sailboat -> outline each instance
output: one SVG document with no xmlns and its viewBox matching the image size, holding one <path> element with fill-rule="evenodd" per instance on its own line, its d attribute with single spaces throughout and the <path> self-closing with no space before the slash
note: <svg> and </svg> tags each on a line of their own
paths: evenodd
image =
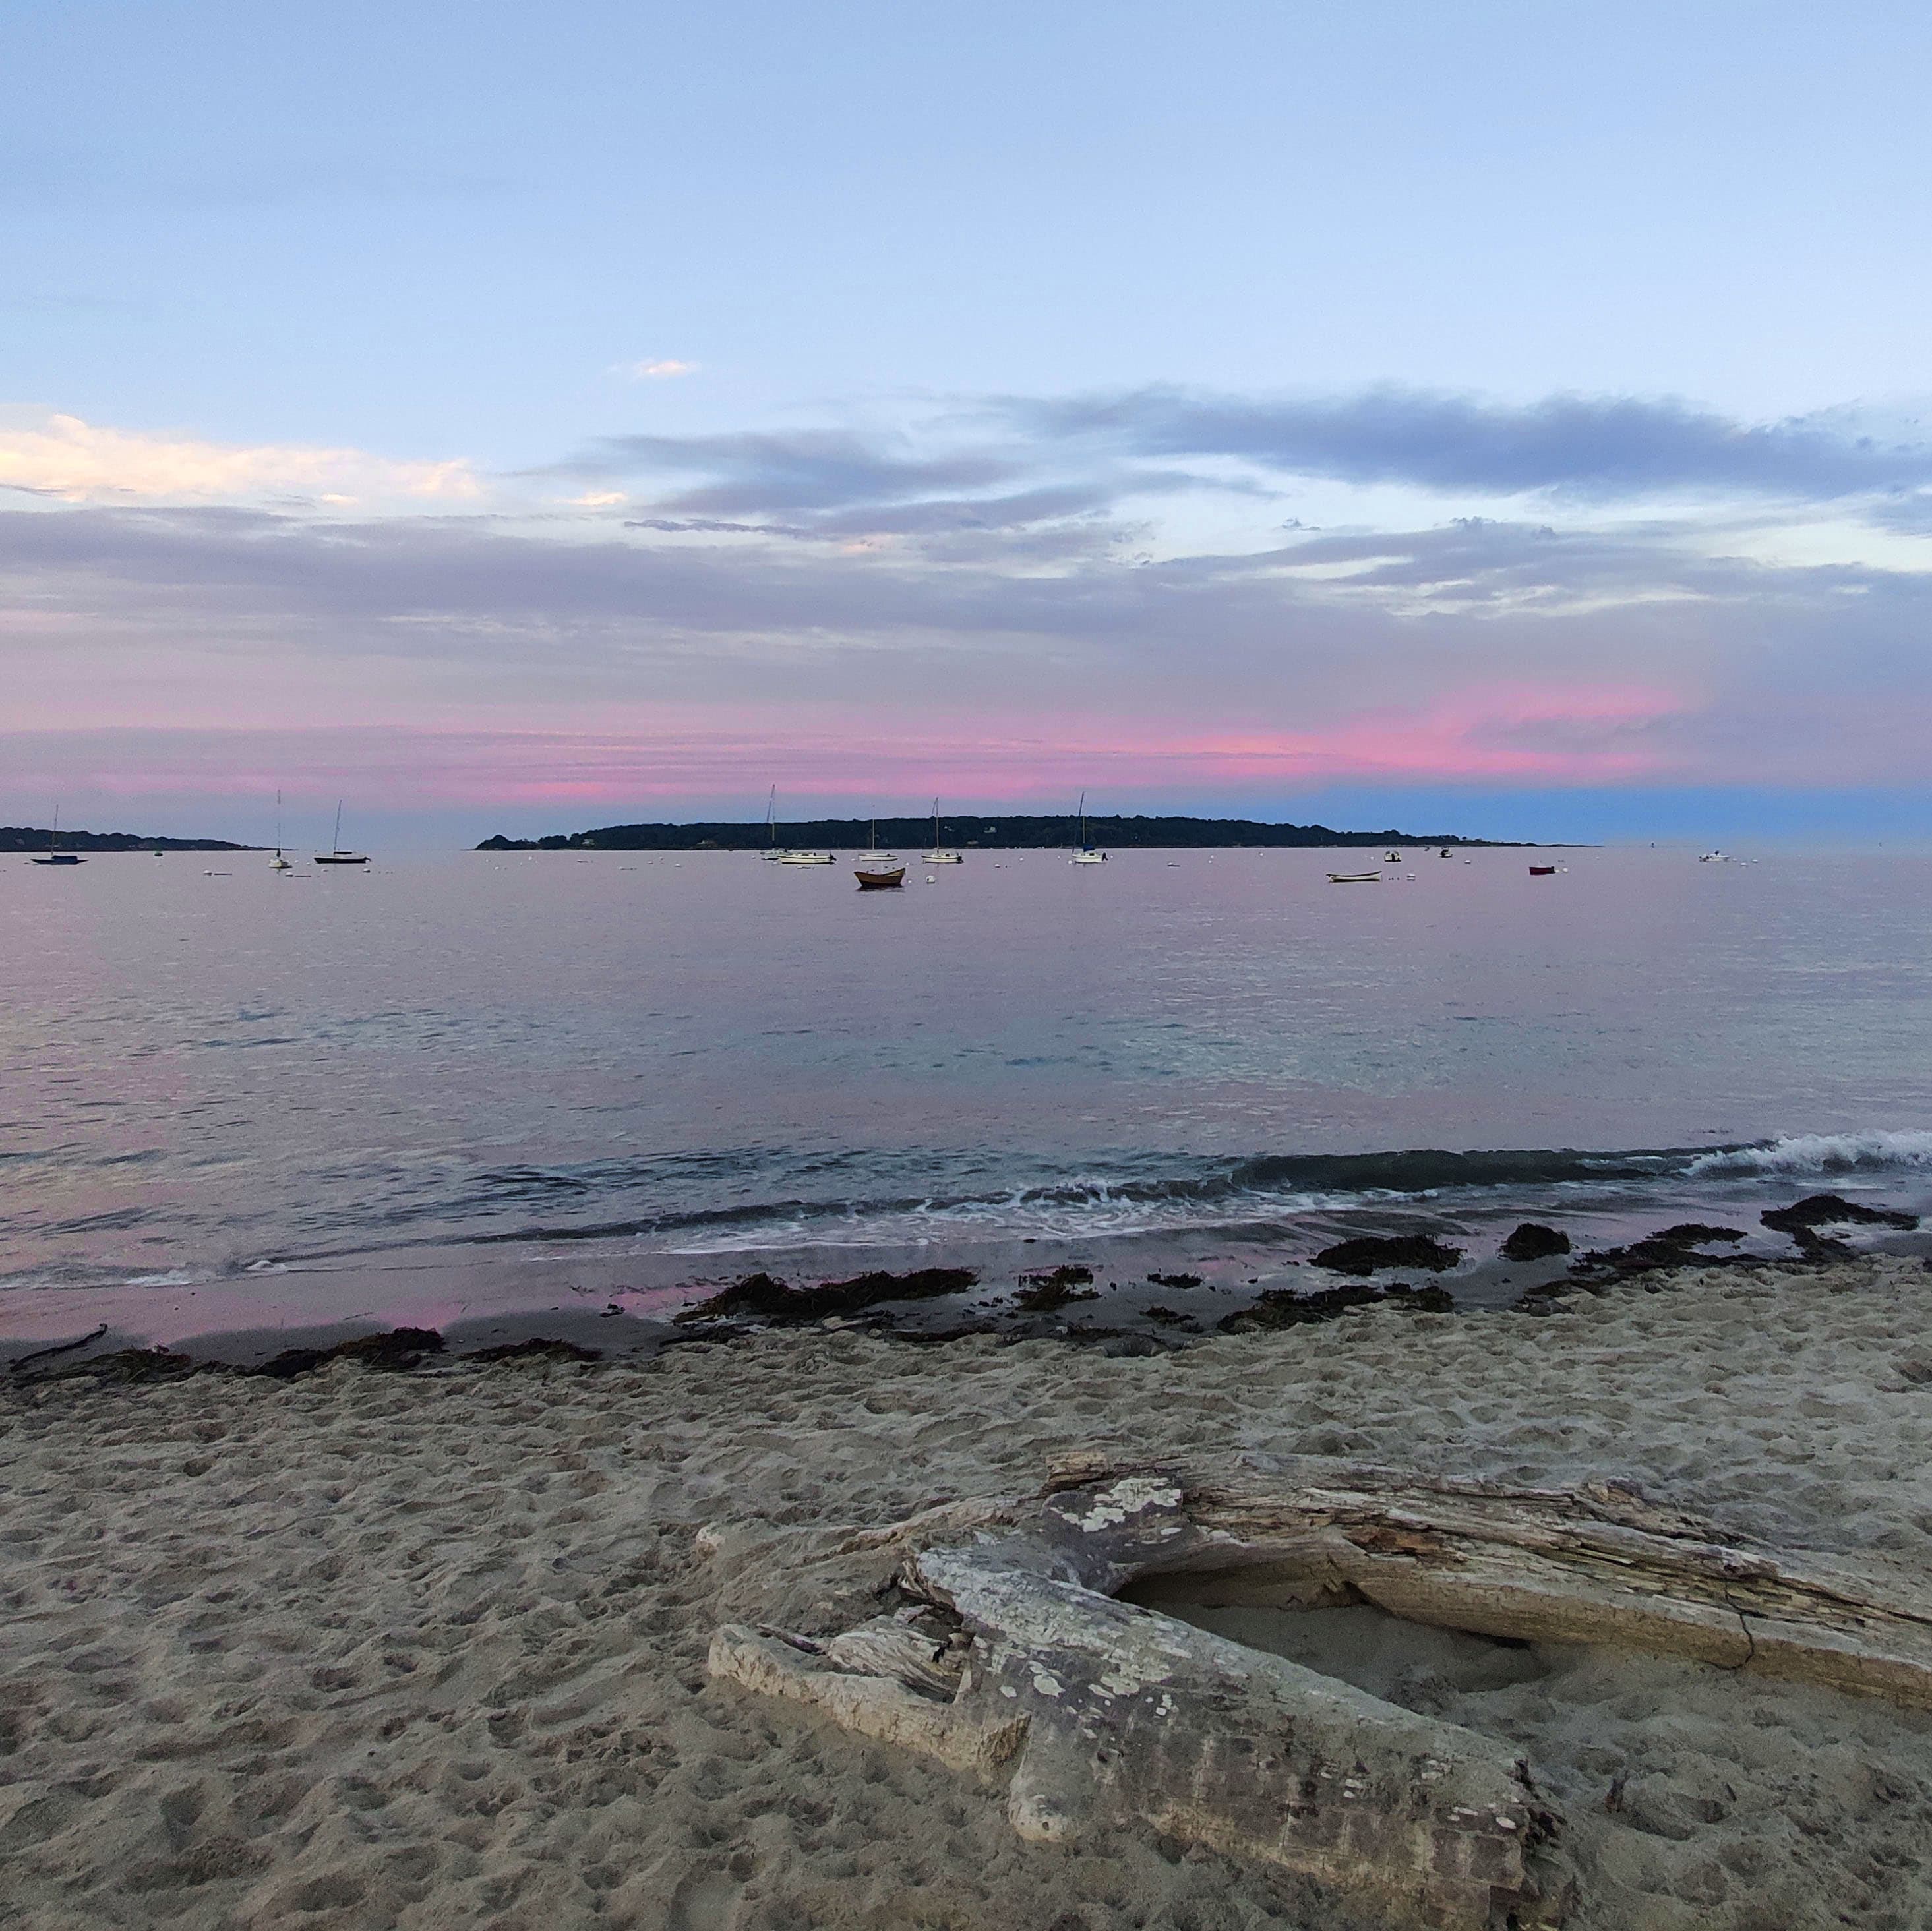
<svg viewBox="0 0 1932 1931">
<path fill-rule="evenodd" d="M 766 823 L 768 837 L 767 848 L 760 854 L 763 859 L 784 865 L 806 866 L 831 865 L 836 862 L 836 855 L 830 851 L 776 847 L 776 786 L 772 787 L 768 801 Z"/>
<path fill-rule="evenodd" d="M 58 808 L 56 807 L 53 824 L 50 833 L 49 851 L 46 856 L 32 857 L 31 862 L 40 865 L 64 866 L 78 865 L 86 861 L 80 854 L 60 851 L 56 849 L 58 826 Z"/>
<path fill-rule="evenodd" d="M 1081 795 L 1078 811 L 1080 825 L 1079 841 L 1070 855 L 1070 862 L 1077 865 L 1094 865 L 1105 862 L 1108 854 L 1094 849 L 1088 842 L 1087 822 L 1084 805 L 1085 794 L 1084 790 Z"/>
<path fill-rule="evenodd" d="M 872 820 L 870 841 L 867 853 L 854 872 L 861 890 L 900 888 L 902 885 L 906 868 L 903 863 L 892 864 L 894 854 L 878 853 L 876 844 L 876 820 Z"/>
<path fill-rule="evenodd" d="M 944 847 L 940 844 L 938 809 L 938 799 L 935 796 L 933 803 L 933 847 L 922 854 L 922 861 L 928 864 L 958 864 L 963 862 L 963 855 L 957 850 Z"/>
<path fill-rule="evenodd" d="M 366 855 L 346 851 L 340 846 L 340 838 L 342 802 L 339 799 L 332 849 L 328 853 L 316 853 L 313 860 L 316 865 L 364 865 L 369 862 Z"/>
<path fill-rule="evenodd" d="M 279 789 L 277 794 L 277 844 L 270 865 L 271 870 L 278 872 L 286 872 L 293 868 L 284 856 L 282 844 L 282 795 Z"/>
</svg>

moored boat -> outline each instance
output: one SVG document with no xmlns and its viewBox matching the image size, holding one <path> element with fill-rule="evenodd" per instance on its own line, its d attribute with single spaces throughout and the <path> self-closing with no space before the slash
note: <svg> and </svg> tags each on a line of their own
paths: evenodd
<svg viewBox="0 0 1932 1931">
<path fill-rule="evenodd" d="M 933 847 L 921 854 L 923 862 L 931 865 L 959 864 L 963 862 L 963 855 L 957 850 L 945 847 L 940 843 L 939 821 L 938 811 L 938 799 L 936 796 L 933 802 Z"/>
<path fill-rule="evenodd" d="M 1379 882 L 1382 875 L 1379 870 L 1353 873 L 1328 872 L 1327 876 L 1329 882 L 1336 883 Z"/>
<path fill-rule="evenodd" d="M 1530 875 L 1535 877 L 1554 875 L 1558 868 L 1552 865 L 1532 865 L 1528 868 Z"/>
<path fill-rule="evenodd" d="M 1106 862 L 1108 855 L 1092 847 L 1088 842 L 1086 814 L 1084 809 L 1084 790 L 1081 794 L 1078 811 L 1080 830 L 1078 842 L 1070 854 L 1070 862 L 1076 865 L 1090 865 Z"/>
<path fill-rule="evenodd" d="M 58 826 L 58 808 L 56 806 L 50 831 L 49 850 L 46 855 L 33 856 L 30 861 L 38 865 L 66 867 L 75 866 L 86 862 L 80 854 L 58 850 L 57 846 Z"/>
<path fill-rule="evenodd" d="M 332 849 L 328 853 L 317 853 L 313 854 L 314 862 L 319 865 L 362 866 L 370 862 L 367 855 L 350 852 L 342 848 L 340 841 L 342 802 L 339 799 Z"/>
<path fill-rule="evenodd" d="M 902 862 L 895 863 L 892 853 L 879 853 L 876 846 L 876 820 L 872 821 L 868 848 L 854 873 L 861 889 L 896 889 L 902 886 L 906 867 Z"/>
</svg>

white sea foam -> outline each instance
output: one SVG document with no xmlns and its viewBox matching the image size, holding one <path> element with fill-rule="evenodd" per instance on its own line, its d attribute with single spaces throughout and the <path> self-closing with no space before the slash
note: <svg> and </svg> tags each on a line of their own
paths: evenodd
<svg viewBox="0 0 1932 1931">
<path fill-rule="evenodd" d="M 863 1210 L 810 1221 L 794 1217 L 735 1227 L 730 1231 L 682 1240 L 666 1252 L 692 1256 L 785 1247 L 850 1247 L 948 1245 L 981 1238 L 1076 1240 L 1170 1232 L 1283 1220 L 1307 1214 L 1340 1212 L 1426 1197 L 1382 1189 L 1322 1192 L 1243 1192 L 1211 1197 L 1144 1198 L 1102 1180 L 1036 1192 L 1028 1190 L 997 1198 L 892 1209 Z"/>
<path fill-rule="evenodd" d="M 1701 1156 L 1691 1162 L 1688 1171 L 1691 1177 L 1826 1174 L 1841 1172 L 1932 1168 L 1932 1132 L 1922 1129 L 1785 1135 L 1767 1144 L 1729 1150 Z"/>
</svg>

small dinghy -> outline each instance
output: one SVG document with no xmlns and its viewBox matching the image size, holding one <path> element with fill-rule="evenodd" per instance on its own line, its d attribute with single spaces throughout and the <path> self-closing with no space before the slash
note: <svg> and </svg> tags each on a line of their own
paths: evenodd
<svg viewBox="0 0 1932 1931">
<path fill-rule="evenodd" d="M 878 853 L 876 846 L 876 820 L 872 823 L 869 849 L 854 872 L 861 890 L 897 889 L 902 886 L 906 868 L 903 862 L 892 864 L 892 853 Z"/>
<path fill-rule="evenodd" d="M 1338 883 L 1380 882 L 1382 873 L 1378 870 L 1348 874 L 1329 872 L 1327 875 L 1330 883 Z"/>
</svg>

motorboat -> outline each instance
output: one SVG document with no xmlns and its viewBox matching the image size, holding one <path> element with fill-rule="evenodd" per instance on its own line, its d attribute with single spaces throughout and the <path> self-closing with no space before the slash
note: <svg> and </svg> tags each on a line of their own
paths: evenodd
<svg viewBox="0 0 1932 1931">
<path fill-rule="evenodd" d="M 1390 864 L 1400 864 L 1402 861 L 1402 855 L 1400 851 L 1390 850 L 1384 853 L 1384 862 Z"/>
<path fill-rule="evenodd" d="M 963 855 L 958 850 L 944 847 L 941 845 L 938 809 L 938 799 L 936 796 L 932 802 L 933 835 L 932 848 L 921 854 L 922 862 L 929 865 L 957 865 L 963 862 Z"/>
<path fill-rule="evenodd" d="M 776 862 L 784 865 L 804 866 L 831 865 L 836 862 L 836 854 L 829 851 L 788 850 L 778 852 Z"/>
<path fill-rule="evenodd" d="M 340 838 L 342 802 L 339 799 L 331 851 L 326 853 L 317 853 L 313 855 L 314 862 L 319 865 L 363 866 L 369 862 L 367 855 L 346 851 L 340 846 Z"/>
<path fill-rule="evenodd" d="M 1338 873 L 1331 871 L 1326 874 L 1329 882 L 1335 883 L 1365 883 L 1379 882 L 1382 875 L 1379 870 L 1353 873 Z"/>
</svg>

